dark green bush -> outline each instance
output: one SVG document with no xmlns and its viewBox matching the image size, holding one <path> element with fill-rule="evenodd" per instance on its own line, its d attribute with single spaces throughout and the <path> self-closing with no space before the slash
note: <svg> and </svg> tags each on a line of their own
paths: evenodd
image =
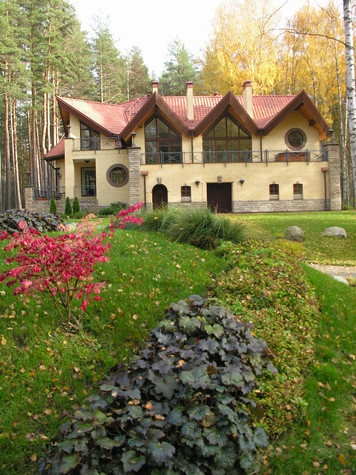
<svg viewBox="0 0 356 475">
<path fill-rule="evenodd" d="M 222 241 L 231 241 L 236 243 L 241 242 L 244 238 L 243 226 L 237 221 L 212 213 L 210 209 L 204 208 L 192 207 L 184 209 L 164 208 L 153 211 L 144 215 L 143 229 L 148 230 L 152 230 L 162 232 L 169 236 L 172 240 L 183 243 L 188 243 L 197 247 L 205 249 L 215 248 Z"/>
<path fill-rule="evenodd" d="M 64 473 L 77 474 L 99 473 L 104 474 L 212 474 L 217 475 L 243 473 L 255 471 L 258 466 L 259 448 L 268 446 L 264 429 L 252 427 L 246 408 L 252 404 L 247 395 L 256 387 L 256 376 L 268 369 L 275 372 L 273 365 L 266 359 L 266 345 L 263 340 L 257 339 L 251 333 L 252 326 L 240 322 L 223 307 L 208 307 L 200 296 L 191 296 L 188 303 L 181 301 L 171 306 L 158 328 L 151 333 L 151 339 L 139 357 L 128 368 L 119 366 L 114 372 L 101 381 L 100 394 L 89 397 L 86 404 L 60 427 L 61 438 L 49 458 L 41 463 L 41 471 L 54 474 Z"/>
<path fill-rule="evenodd" d="M 79 213 L 80 211 L 80 206 L 78 198 L 79 197 L 75 197 L 73 201 L 73 207 L 72 205 L 73 214 Z"/>
<path fill-rule="evenodd" d="M 71 203 L 69 197 L 66 197 L 65 204 L 65 208 L 64 213 L 67 217 L 68 216 L 72 215 L 73 212 Z"/>
<path fill-rule="evenodd" d="M 57 212 L 57 207 L 56 202 L 53 197 L 52 199 L 51 197 L 50 203 L 50 207 L 49 212 L 52 214 L 56 214 Z"/>
<path fill-rule="evenodd" d="M 111 202 L 110 207 L 108 207 L 100 209 L 98 215 L 101 216 L 112 216 L 110 215 L 116 216 L 118 212 L 122 210 L 127 208 L 127 204 L 123 202 L 119 202 L 117 203 L 112 203 Z"/>
</svg>

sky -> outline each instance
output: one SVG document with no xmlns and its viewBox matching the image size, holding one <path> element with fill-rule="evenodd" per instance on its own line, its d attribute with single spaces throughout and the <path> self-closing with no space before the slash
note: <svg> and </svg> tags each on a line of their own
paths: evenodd
<svg viewBox="0 0 356 475">
<path fill-rule="evenodd" d="M 167 55 L 169 43 L 178 38 L 193 56 L 201 56 L 212 32 L 212 22 L 217 7 L 225 2 L 221 0 L 137 0 L 130 2 L 119 0 L 68 0 L 74 7 L 84 30 L 90 34 L 94 23 L 93 19 L 99 16 L 109 27 L 117 47 L 122 54 L 127 53 L 132 46 L 137 46 L 141 51 L 144 61 L 148 68 L 150 75 L 154 72 L 157 79 L 164 68 L 164 64 L 168 59 Z M 287 18 L 304 4 L 307 0 L 275 0 L 276 7 L 283 6 L 280 13 Z M 324 4 L 325 0 L 310 0 L 311 5 Z"/>
</svg>

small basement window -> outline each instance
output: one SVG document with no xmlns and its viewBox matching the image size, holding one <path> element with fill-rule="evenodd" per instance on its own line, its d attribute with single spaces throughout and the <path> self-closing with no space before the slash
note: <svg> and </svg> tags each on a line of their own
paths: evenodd
<svg viewBox="0 0 356 475">
<path fill-rule="evenodd" d="M 296 184 L 293 184 L 293 198 L 296 199 L 303 199 L 303 184 L 298 183 L 294 183 Z"/>
<path fill-rule="evenodd" d="M 279 200 L 279 184 L 276 184 L 274 183 L 269 185 L 269 195 L 271 200 Z"/>
<path fill-rule="evenodd" d="M 181 200 L 183 201 L 190 202 L 191 200 L 191 187 L 186 185 L 185 185 L 181 187 Z"/>
</svg>

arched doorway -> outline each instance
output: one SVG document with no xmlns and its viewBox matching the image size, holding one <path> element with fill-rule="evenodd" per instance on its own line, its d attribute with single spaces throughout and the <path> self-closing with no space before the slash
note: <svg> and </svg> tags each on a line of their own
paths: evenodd
<svg viewBox="0 0 356 475">
<path fill-rule="evenodd" d="M 159 184 L 160 185 L 155 185 L 153 189 L 152 190 L 152 195 L 153 209 L 165 206 L 168 204 L 168 194 L 166 186 Z"/>
</svg>

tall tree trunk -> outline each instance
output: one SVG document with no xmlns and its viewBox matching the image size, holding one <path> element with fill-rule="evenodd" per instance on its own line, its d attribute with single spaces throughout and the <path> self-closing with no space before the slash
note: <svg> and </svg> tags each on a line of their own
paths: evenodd
<svg viewBox="0 0 356 475">
<path fill-rule="evenodd" d="M 341 149 L 341 160 L 342 194 L 342 200 L 343 204 L 349 204 L 349 199 L 348 195 L 349 189 L 348 177 L 347 168 L 346 145 L 345 141 L 344 128 L 342 106 L 342 99 L 340 85 L 340 78 L 338 57 L 336 43 L 334 43 L 334 50 L 336 70 L 336 74 L 338 94 L 338 101 L 339 113 L 340 127 Z"/>
<path fill-rule="evenodd" d="M 11 209 L 11 193 L 12 189 L 11 184 L 11 177 L 10 154 L 10 147 L 9 124 L 9 101 L 7 93 L 5 91 L 4 96 L 4 102 L 5 108 L 4 121 L 5 145 L 4 149 L 5 163 L 6 195 L 6 209 Z"/>
<path fill-rule="evenodd" d="M 17 208 L 22 208 L 21 190 L 20 183 L 19 171 L 18 154 L 18 149 L 17 145 L 18 141 L 17 132 L 17 103 L 15 98 L 12 102 L 12 143 L 13 171 L 14 179 L 15 199 L 15 203 Z"/>
<path fill-rule="evenodd" d="M 355 88 L 355 68 L 354 53 L 353 34 L 352 23 L 351 0 L 343 0 L 344 12 L 345 38 L 347 76 L 346 80 L 347 92 L 348 114 L 350 151 L 353 173 L 353 179 L 354 199 L 356 202 L 356 111 Z"/>
</svg>

